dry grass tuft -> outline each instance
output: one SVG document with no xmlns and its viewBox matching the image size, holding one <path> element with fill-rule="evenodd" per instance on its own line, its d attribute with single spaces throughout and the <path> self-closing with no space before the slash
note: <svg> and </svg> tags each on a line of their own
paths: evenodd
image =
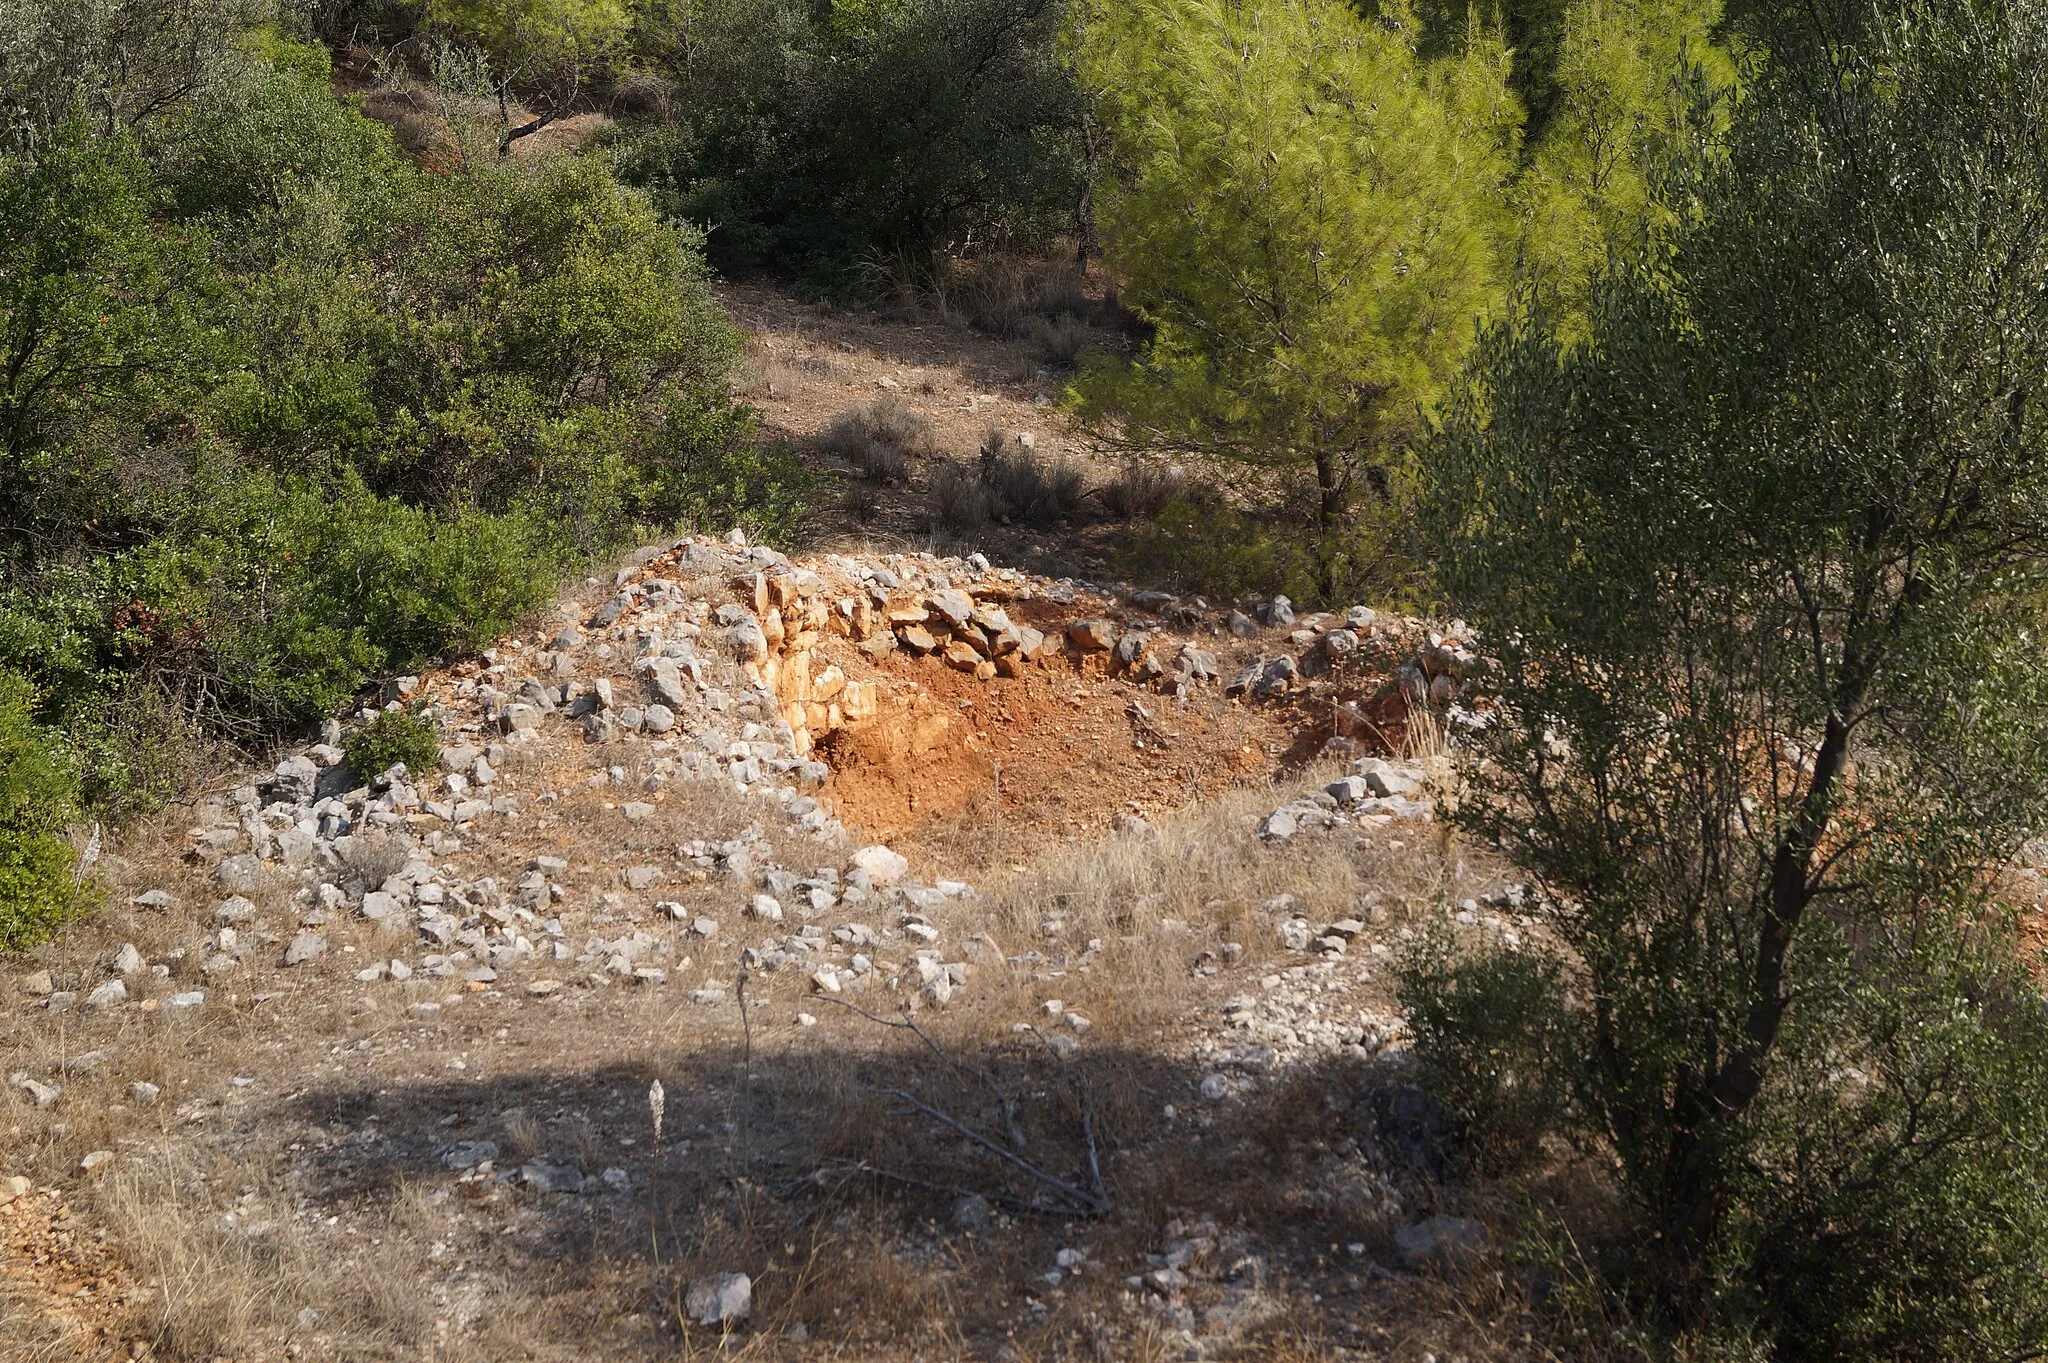
<svg viewBox="0 0 2048 1363">
<path fill-rule="evenodd" d="M 1054 326 L 1082 326 L 1101 306 L 1089 293 L 1085 279 L 1069 262 L 1033 260 L 1011 254 L 994 254 L 968 262 L 956 262 L 941 287 L 940 309 L 959 317 L 980 330 L 1003 339 L 1039 339 Z"/>
<path fill-rule="evenodd" d="M 840 366 L 829 356 L 762 346 L 751 348 L 739 385 L 742 395 L 761 400 L 787 401 L 797 396 L 814 383 L 833 379 L 840 373 Z"/>
<path fill-rule="evenodd" d="M 1166 466 L 1151 461 L 1133 459 L 1127 461 L 1117 475 L 1098 489 L 1097 496 L 1105 512 L 1114 519 L 1125 522 L 1154 520 L 1176 499 L 1186 495 L 1189 480 L 1179 466 Z"/>
<path fill-rule="evenodd" d="M 840 415 L 821 439 L 825 449 L 851 463 L 862 478 L 882 484 L 902 484 L 909 480 L 911 459 L 929 458 L 936 453 L 936 439 L 931 419 L 891 393 Z"/>
<path fill-rule="evenodd" d="M 970 532 L 988 524 L 993 514 L 989 489 L 974 472 L 964 466 L 948 463 L 935 470 L 931 476 L 928 492 L 933 517 L 939 525 L 957 533 Z"/>
<path fill-rule="evenodd" d="M 980 449 L 980 480 L 987 489 L 991 516 L 1000 521 L 1048 527 L 1080 518 L 1088 493 L 1086 475 L 1077 463 L 1064 457 L 1045 458 L 1013 432 L 993 427 L 985 436 Z"/>
<path fill-rule="evenodd" d="M 515 1108 L 505 1114 L 505 1142 L 507 1151 L 516 1159 L 523 1162 L 542 1152 L 545 1148 L 546 1137 L 544 1128 L 531 1112 L 523 1108 Z"/>
<path fill-rule="evenodd" d="M 78 1344 L 61 1325 L 43 1313 L 25 1289 L 0 1276 L 0 1359 L 8 1363 L 70 1363 L 79 1358 Z"/>
</svg>

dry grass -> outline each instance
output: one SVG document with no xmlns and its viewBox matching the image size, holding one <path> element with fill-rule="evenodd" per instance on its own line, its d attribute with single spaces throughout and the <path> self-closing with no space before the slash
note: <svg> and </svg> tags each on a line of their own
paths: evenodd
<svg viewBox="0 0 2048 1363">
<path fill-rule="evenodd" d="M 943 283 L 938 301 L 941 311 L 959 317 L 975 327 L 1003 339 L 1032 338 L 1048 323 L 1079 322 L 1092 316 L 1100 306 L 1089 294 L 1085 279 L 1068 262 L 1036 260 L 1009 254 L 996 254 L 954 263 Z"/>
<path fill-rule="evenodd" d="M 841 373 L 841 366 L 829 356 L 807 351 L 800 340 L 757 342 L 750 345 L 738 386 L 742 395 L 759 400 L 789 401 L 817 383 L 835 381 Z"/>
<path fill-rule="evenodd" d="M 1247 966 L 1274 959 L 1280 952 L 1276 929 L 1282 920 L 1301 914 L 1320 924 L 1353 916 L 1371 922 L 1444 899 L 1459 868 L 1441 860 L 1435 839 L 1358 839 L 1338 833 L 1300 837 L 1283 844 L 1265 843 L 1255 833 L 1260 817 L 1301 789 L 1319 789 L 1334 773 L 1318 768 L 1287 788 L 1237 790 L 1160 821 L 1156 826 L 1064 850 L 991 889 L 989 926 L 1010 953 L 1047 942 L 1076 953 L 1092 940 L 1102 941 L 1102 1008 L 1108 1019 L 1139 1029 L 1184 1006 L 1188 969 L 1202 959 L 1221 961 L 1228 944 L 1236 943 Z"/>
<path fill-rule="evenodd" d="M 100 1190 L 98 1206 L 121 1240 L 130 1262 L 156 1289 L 156 1298 L 134 1322 L 135 1329 L 170 1358 L 201 1358 L 244 1352 L 253 1341 L 280 1342 L 293 1334 L 336 1333 L 368 1343 L 394 1347 L 419 1338 L 429 1306 L 408 1279 L 371 1254 L 337 1273 L 332 1242 L 322 1243 L 306 1217 L 294 1211 L 291 1189 L 270 1182 L 271 1159 L 209 1159 L 183 1147 L 168 1147 L 152 1156 L 121 1160 Z"/>
<path fill-rule="evenodd" d="M 931 419 L 892 393 L 849 410 L 835 420 L 820 442 L 827 451 L 851 463 L 860 477 L 883 485 L 907 483 L 911 473 L 910 460 L 931 458 L 938 451 Z"/>
<path fill-rule="evenodd" d="M 135 1326 L 171 1359 L 268 1358 L 296 1342 L 307 1356 L 382 1357 L 430 1346 L 436 1358 L 852 1357 L 1183 1358 L 1187 1345 L 1123 1285 L 1191 1221 L 1213 1217 L 1258 1260 L 1255 1297 L 1278 1312 L 1230 1346 L 1242 1356 L 1302 1361 L 1333 1356 L 1344 1270 L 1316 1240 L 1385 1241 L 1387 1224 L 1353 1153 L 1360 1094 L 1383 1078 L 1353 1063 L 1311 1069 L 1254 1103 L 1199 1107 L 1200 1063 L 1186 1045 L 1221 999 L 1298 966 L 1274 938 L 1279 917 L 1364 917 L 1391 931 L 1405 911 L 1455 894 L 1475 875 L 1431 838 L 1339 828 L 1271 846 L 1254 835 L 1259 817 L 1331 773 L 1301 772 L 1288 786 L 1238 789 L 1136 830 L 1058 849 L 936 911 L 949 961 L 982 936 L 965 994 L 916 1016 L 947 1053 L 1017 1096 L 1029 1149 L 1064 1178 L 1085 1167 L 1084 1109 L 1100 1142 L 1113 1209 L 1099 1218 L 1026 1215 L 972 1234 L 949 1224 L 955 1190 L 1029 1199 L 1032 1182 L 884 1092 L 895 1087 L 963 1120 L 995 1119 L 981 1082 L 910 1037 L 821 1004 L 798 969 L 752 979 L 748 1036 L 737 1005 L 693 1006 L 687 991 L 708 978 L 732 985 L 741 947 L 765 931 L 735 913 L 741 886 L 689 880 L 675 845 L 769 824 L 765 804 L 709 783 L 671 782 L 654 820 L 628 825 L 616 807 L 650 771 L 639 748 L 537 743 L 512 749 L 521 787 L 561 793 L 463 851 L 464 874 L 513 878 L 536 852 L 565 857 L 565 886 L 594 933 L 650 926 L 695 960 L 663 989 L 582 985 L 589 966 L 548 966 L 571 986 L 546 1002 L 423 978 L 353 990 L 341 977 L 343 944 L 373 947 L 367 925 L 336 924 L 331 957 L 287 976 L 268 950 L 194 1017 L 26 1012 L 29 1025 L 0 1040 L 0 1071 L 104 1047 L 113 1057 L 45 1113 L 0 1096 L 10 1158 L 50 1179 L 65 1176 L 86 1148 L 121 1151 L 93 1198 L 138 1271 L 163 1289 Z M 1386 1359 L 1533 1357 L 1483 1348 L 1489 1322 L 1514 1321 L 1509 1297 L 1463 1302 L 1449 1284 L 1422 1283 L 1356 1298 Z M 171 915 L 113 915 L 50 954 L 74 984 L 94 975 L 111 941 L 134 938 L 152 960 L 211 929 L 205 868 L 153 867 L 181 904 Z M 458 1176 L 438 1159 L 449 1142 L 497 1140 L 502 1171 L 542 1153 L 632 1174 L 625 1194 L 550 1195 Z M 738 1270 L 757 1278 L 756 1318 L 730 1338 L 678 1322 L 681 1295 L 697 1272 Z M 1055 991 L 1095 1024 L 1070 1062 L 1016 1029 Z M 671 897 L 724 922 L 717 938 L 684 942 L 649 910 Z M 669 1157 L 655 1170 L 643 1093 L 656 1076 L 669 1089 Z M 1042 1281 L 1059 1248 L 1083 1245 L 1092 1268 L 1054 1291 Z M 164 1086 L 156 1109 L 119 1111 L 122 1089 L 139 1077 Z M 607 902 L 634 863 L 660 867 L 656 885 Z M 278 897 L 262 907 L 272 934 L 289 934 L 291 906 Z M 876 987 L 851 999 L 892 1018 L 899 996 Z M 873 953 L 903 968 L 913 944 L 894 939 Z M 134 985 L 162 993 L 189 980 L 190 956 L 170 981 Z M 589 786 L 594 770 L 617 765 L 627 781 Z M 810 848 L 783 845 L 782 863 L 804 869 Z M 841 862 L 843 849 L 818 847 L 813 865 Z M 888 927 L 892 914 L 845 912 Z"/>
<path fill-rule="evenodd" d="M 1044 458 L 1014 433 L 993 427 L 983 439 L 980 452 L 980 479 L 988 491 L 991 516 L 1001 521 L 1047 528 L 1080 518 L 1089 492 L 1085 473 L 1077 463 L 1065 457 Z"/>
<path fill-rule="evenodd" d="M 927 487 L 932 519 L 940 526 L 957 533 L 972 532 L 992 522 L 1047 530 L 1082 520 L 1090 493 L 1087 474 L 1078 462 L 1065 456 L 1045 457 L 1024 442 L 1016 432 L 992 427 L 982 438 L 978 466 L 973 470 L 949 463 L 934 471 Z"/>
<path fill-rule="evenodd" d="M 968 533 L 985 526 L 991 520 L 992 508 L 988 488 L 975 472 L 959 464 L 945 463 L 935 470 L 929 479 L 928 494 L 932 517 L 939 525 L 956 533 Z"/>
<path fill-rule="evenodd" d="M 80 1357 L 77 1341 L 57 1322 L 45 1314 L 25 1289 L 0 1276 L 0 1363 L 73 1363 Z"/>
</svg>

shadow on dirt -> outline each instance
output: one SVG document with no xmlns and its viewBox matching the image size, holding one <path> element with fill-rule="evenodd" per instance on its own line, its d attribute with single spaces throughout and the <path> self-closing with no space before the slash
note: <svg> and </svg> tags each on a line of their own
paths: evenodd
<svg viewBox="0 0 2048 1363">
<path fill-rule="evenodd" d="M 1122 1338 L 1104 1313 L 1225 1333 L 1237 1344 L 1262 1329 L 1302 1326 L 1285 1284 L 1314 1283 L 1313 1300 L 1339 1311 L 1344 1295 L 1390 1279 L 1392 1229 L 1440 1208 L 1454 1151 L 1440 1108 L 1387 1067 L 1346 1055 L 1263 1078 L 1026 1032 L 1000 1036 L 957 1054 L 897 1023 L 882 1050 L 721 1049 L 679 1054 L 662 1063 L 305 1090 L 287 1105 L 303 1133 L 296 1184 L 314 1214 L 388 1204 L 402 1196 L 457 1210 L 467 1233 L 421 1231 L 420 1265 L 452 1251 L 465 1267 L 558 1296 L 625 1289 L 618 1315 L 642 1323 L 640 1347 L 666 1350 L 697 1327 L 682 1326 L 685 1287 L 700 1272 L 742 1271 L 754 1280 L 753 1336 L 838 1338 L 843 1344 L 911 1346 L 939 1320 L 963 1352 L 992 1358 L 1024 1330 L 1045 1338 Z M 656 1141 L 649 1089 L 661 1083 L 662 1138 Z M 386 1254 L 409 1252 L 396 1232 Z"/>
</svg>

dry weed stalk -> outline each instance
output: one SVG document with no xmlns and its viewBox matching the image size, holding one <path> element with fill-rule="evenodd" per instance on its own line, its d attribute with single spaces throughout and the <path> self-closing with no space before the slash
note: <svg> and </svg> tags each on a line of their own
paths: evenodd
<svg viewBox="0 0 2048 1363">
<path fill-rule="evenodd" d="M 942 1063 L 975 1080 L 990 1094 L 1001 1117 L 1002 1131 L 992 1135 L 893 1086 L 875 1086 L 870 1091 L 909 1105 L 909 1109 L 947 1128 L 1052 1192 L 1062 1205 L 1047 1206 L 1037 1201 L 1026 1202 L 999 1191 L 991 1192 L 934 1183 L 873 1165 L 863 1170 L 881 1178 L 959 1195 L 977 1191 L 991 1202 L 1000 1202 L 1017 1210 L 1059 1215 L 1104 1216 L 1112 1207 L 1101 1173 L 1099 1147 L 1094 1126 L 1092 1098 L 1081 1084 L 1081 1133 L 1088 1164 L 1088 1182 L 1083 1185 L 1049 1172 L 1032 1150 L 1018 1120 L 1018 1103 L 987 1070 L 966 1064 L 946 1051 L 912 1016 L 906 1004 L 901 1020 L 889 1020 L 843 1000 L 824 995 L 825 999 L 881 1027 L 912 1032 Z M 1062 1057 L 1048 1044 L 1047 1048 L 1064 1073 L 1071 1074 Z"/>
</svg>

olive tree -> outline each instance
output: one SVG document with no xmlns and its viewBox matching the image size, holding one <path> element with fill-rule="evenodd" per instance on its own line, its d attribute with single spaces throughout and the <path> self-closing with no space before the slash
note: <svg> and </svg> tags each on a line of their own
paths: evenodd
<svg viewBox="0 0 2048 1363">
<path fill-rule="evenodd" d="M 1905 9 L 1844 6 L 1772 35 L 1773 64 L 1748 91 L 1719 155 L 1681 171 L 1670 200 L 1691 208 L 1660 242 L 1592 285 L 1585 330 L 1563 339 L 1555 307 L 1533 296 L 1490 333 L 1428 456 L 1425 518 L 1449 597 L 1498 653 L 1494 706 L 1462 815 L 1549 887 L 1546 951 L 1419 957 L 1406 982 L 1427 1069 L 1456 1080 L 1468 1114 L 1512 1091 L 1554 1093 L 1564 1130 L 1608 1155 L 1642 1219 L 1629 1259 L 1679 1325 L 1746 1332 L 1779 1358 L 2022 1358 L 2048 1348 L 2048 1022 L 2014 945 L 2006 868 L 2048 814 L 2048 655 L 2041 644 L 2048 562 L 2048 7 L 2035 0 L 1935 0 Z M 1532 972 L 1556 979 L 1523 1020 L 1486 1018 L 1485 997 L 1525 997 Z"/>
</svg>

